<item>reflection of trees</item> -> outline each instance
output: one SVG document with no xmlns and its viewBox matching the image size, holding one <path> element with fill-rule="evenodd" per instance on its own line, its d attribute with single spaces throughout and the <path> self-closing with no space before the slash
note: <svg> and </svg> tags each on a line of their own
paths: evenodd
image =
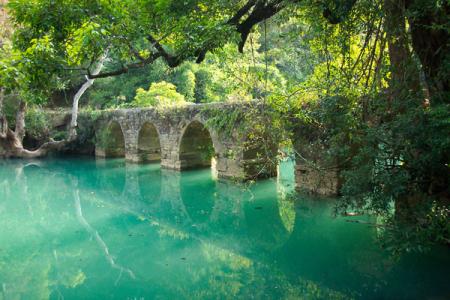
<svg viewBox="0 0 450 300">
<path fill-rule="evenodd" d="M 271 299 L 349 299 L 348 295 L 323 286 L 319 283 L 300 278 L 293 281 L 272 262 L 259 261 L 252 258 L 208 242 L 204 240 L 193 240 L 192 247 L 195 252 L 188 256 L 186 262 L 175 263 L 173 267 L 169 266 L 159 279 L 159 283 L 179 298 L 194 299 Z"/>
<path fill-rule="evenodd" d="M 265 207 L 261 210 L 255 210 L 253 205 L 260 205 L 250 198 L 247 188 L 221 182 L 212 188 L 214 200 L 213 210 L 202 228 L 180 220 L 183 216 L 178 210 L 182 209 L 183 201 L 180 194 L 179 177 L 177 186 L 172 180 L 177 179 L 169 176 L 165 179 L 172 181 L 170 187 L 169 199 L 163 199 L 156 204 L 170 203 L 163 209 L 159 208 L 152 202 L 130 197 L 135 188 L 133 184 L 125 184 L 131 190 L 118 193 L 114 191 L 96 191 L 93 195 L 94 187 L 85 182 L 87 190 L 76 177 L 58 172 L 39 170 L 33 168 L 27 168 L 2 186 L 18 198 L 28 199 L 34 214 L 30 216 L 26 201 L 20 204 L 9 202 L 4 213 L 11 213 L 12 208 L 18 216 L 27 213 L 27 220 L 20 224 L 5 224 L 9 218 L 0 219 L 1 228 L 20 228 L 20 234 L 29 231 L 25 238 L 30 247 L 14 252 L 18 248 L 11 246 L 7 254 L 0 252 L 0 267 L 1 281 L 6 283 L 6 293 L 10 296 L 12 292 L 31 295 L 44 299 L 52 296 L 65 295 L 68 289 L 83 289 L 86 283 L 92 280 L 79 262 L 83 258 L 84 264 L 97 263 L 96 258 L 105 258 L 110 267 L 119 271 L 119 276 L 111 273 L 108 278 L 115 276 L 112 280 L 118 282 L 123 272 L 130 278 L 138 278 L 138 285 L 151 278 L 152 286 L 158 286 L 168 294 L 183 295 L 188 298 L 202 297 L 213 298 L 219 295 L 224 298 L 249 297 L 255 293 L 255 289 L 265 293 L 274 286 L 284 287 L 292 295 L 300 294 L 296 284 L 289 283 L 288 279 L 267 256 L 258 254 L 258 236 L 253 236 L 247 218 L 253 214 L 255 218 L 264 210 L 266 226 L 260 230 L 269 232 L 270 240 L 277 234 L 270 224 L 283 227 L 283 223 L 272 219 L 279 219 L 278 206 Z M 148 232 L 149 237 L 135 238 L 134 242 L 124 250 L 127 237 L 115 233 L 108 242 L 87 219 L 81 201 L 86 201 L 85 205 L 89 204 L 88 216 L 95 213 L 95 222 L 102 218 L 101 213 L 108 218 L 112 215 L 121 217 L 134 216 L 140 222 L 132 227 L 139 232 Z M 76 244 L 67 243 L 75 237 L 66 236 L 81 224 L 95 242 L 92 246 L 86 238 L 77 238 Z M 139 180 L 139 173 L 138 168 L 126 170 L 134 176 L 126 176 L 127 180 Z M 191 252 L 177 254 L 176 248 L 181 244 Z M 109 246 L 117 248 L 117 257 L 112 256 Z M 49 194 L 54 193 L 60 201 L 53 201 Z M 311 283 L 305 284 L 307 289 L 315 286 Z M 259 192 L 253 189 L 256 198 L 260 197 Z M 108 176 L 98 174 L 104 181 Z M 161 259 L 169 265 L 162 267 Z M 102 172 L 112 170 L 107 166 Z M 122 173 L 111 177 L 123 177 Z M 187 260 L 181 260 L 179 256 L 185 256 Z M 74 207 L 66 206 L 69 201 Z M 92 210 L 99 206 L 102 210 Z M 33 183 L 27 179 L 39 181 Z M 285 296 L 288 292 L 279 292 Z M 69 189 L 74 192 L 66 194 Z M 150 288 L 143 291 L 150 292 Z M 47 244 L 51 237 L 52 242 Z"/>
<path fill-rule="evenodd" d="M 0 299 L 48 299 L 57 288 L 58 284 L 73 285 L 73 281 L 80 273 L 79 268 L 62 268 L 55 276 L 56 252 L 53 248 L 66 227 L 71 225 L 71 221 L 64 212 L 64 205 L 57 201 L 51 201 L 52 196 L 60 197 L 66 186 L 63 178 L 45 169 L 45 164 L 41 167 L 39 163 L 28 163 L 13 161 L 0 168 L 0 177 L 2 181 L 0 185 L 1 200 L 0 219 Z M 61 252 L 59 257 L 64 257 L 68 252 Z"/>
<path fill-rule="evenodd" d="M 79 233 L 72 233 L 81 224 L 101 248 L 103 253 L 111 267 L 120 270 L 119 279 L 122 272 L 128 273 L 130 277 L 134 276 L 131 271 L 117 264 L 114 257 L 110 253 L 106 243 L 95 229 L 87 222 L 82 213 L 80 199 L 80 194 L 90 194 L 79 190 L 77 186 L 71 183 L 78 181 L 75 177 L 69 178 L 67 173 L 62 172 L 63 166 L 52 166 L 50 170 L 44 162 L 41 167 L 37 164 L 13 162 L 0 169 L 0 190 L 2 197 L 0 212 L 0 282 L 0 299 L 33 299 L 64 298 L 62 289 L 68 288 L 73 289 L 83 285 L 87 278 L 79 262 L 95 259 L 95 249 L 91 247 L 88 239 L 80 239 Z M 67 204 L 71 201 L 75 204 L 76 215 Z M 75 246 L 73 242 L 73 238 L 77 238 Z M 66 191 L 73 190 L 73 194 Z"/>
<path fill-rule="evenodd" d="M 373 229 L 346 222 L 343 218 L 333 217 L 333 203 L 325 199 L 315 199 L 297 198 L 295 223 L 291 237 L 277 254 L 280 258 L 279 265 L 284 272 L 293 274 L 298 277 L 305 278 L 314 282 L 321 282 L 331 289 L 340 289 L 345 286 L 347 290 L 362 291 L 366 289 L 371 295 L 377 288 L 381 288 L 387 284 L 379 280 L 384 276 L 392 262 L 388 261 L 374 243 Z M 301 268 L 293 269 L 292 265 L 301 265 Z M 342 274 L 346 274 L 345 278 Z"/>
</svg>

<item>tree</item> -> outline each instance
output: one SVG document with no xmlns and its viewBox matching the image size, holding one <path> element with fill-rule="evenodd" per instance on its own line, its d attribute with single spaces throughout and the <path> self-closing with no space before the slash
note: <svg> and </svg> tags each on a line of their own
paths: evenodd
<svg viewBox="0 0 450 300">
<path fill-rule="evenodd" d="M 189 102 L 194 102 L 194 93 L 196 82 L 196 77 L 189 64 L 184 64 L 179 67 L 175 69 L 171 76 L 171 82 L 178 88 L 178 92 L 184 96 Z"/>
<path fill-rule="evenodd" d="M 157 83 L 152 83 L 148 91 L 140 88 L 138 90 L 133 104 L 139 107 L 147 107 L 158 106 L 163 107 L 170 106 L 176 104 L 180 104 L 185 103 L 185 99 L 183 95 L 179 94 L 176 90 L 176 88 L 173 84 L 164 81 Z"/>
<path fill-rule="evenodd" d="M 202 61 L 208 51 L 215 49 L 234 38 L 233 32 L 237 32 L 241 38 L 241 49 L 254 25 L 263 20 L 272 16 L 287 5 L 287 1 L 276 0 L 270 1 L 249 1 L 242 5 L 241 1 L 191 1 L 182 3 L 170 0 L 154 2 L 116 1 L 104 2 L 94 1 L 88 2 L 70 1 L 56 4 L 52 1 L 42 0 L 31 4 L 23 0 L 13 0 L 9 4 L 13 19 L 18 26 L 15 35 L 14 52 L 6 56 L 11 58 L 2 68 L 1 86 L 2 93 L 17 90 L 21 92 L 21 103 L 18 108 L 15 131 L 7 130 L 1 134 L 2 146 L 7 149 L 10 156 L 27 157 L 44 155 L 51 149 L 61 149 L 76 136 L 75 126 L 79 98 L 92 83 L 93 79 L 123 74 L 134 68 L 139 68 L 152 63 L 162 57 L 172 69 L 186 60 L 196 57 L 198 62 Z M 25 133 L 24 115 L 28 103 L 43 102 L 55 90 L 77 81 L 80 75 L 87 76 L 87 81 L 75 96 L 69 140 L 60 142 L 50 141 L 34 152 L 26 151 L 21 143 Z M 110 62 L 108 71 L 100 73 L 96 66 L 102 66 L 107 49 L 111 49 L 109 53 Z M 6 118 L 3 118 L 3 123 L 7 128 Z M 193 98 L 193 86 L 189 92 Z"/>
<path fill-rule="evenodd" d="M 307 131 L 318 140 L 315 146 L 338 162 L 335 166 L 343 169 L 344 185 L 342 191 L 346 196 L 343 207 L 368 208 L 380 212 L 388 212 L 390 203 L 417 196 L 420 203 L 428 203 L 430 199 L 448 199 L 450 182 L 448 170 L 450 141 L 448 137 L 449 93 L 449 2 L 439 0 L 327 0 L 319 2 L 312 0 L 209 0 L 79 1 L 69 0 L 57 4 L 51 0 L 12 0 L 9 6 L 17 26 L 14 47 L 3 47 L 0 82 L 3 92 L 19 91 L 22 100 L 17 120 L 21 120 L 27 103 L 43 103 L 52 91 L 82 83 L 86 75 L 89 80 L 120 75 L 164 61 L 169 69 L 180 68 L 171 74 L 153 73 L 153 82 L 176 80 L 179 89 L 189 100 L 195 96 L 197 101 L 204 100 L 205 95 L 234 98 L 262 97 L 272 103 L 284 122 L 293 127 L 306 124 Z M 291 53 L 299 52 L 315 64 L 289 63 L 290 55 L 282 59 L 278 57 L 270 42 L 271 30 L 266 21 L 275 16 L 278 22 L 286 25 L 284 33 L 291 36 L 300 36 L 307 46 L 290 49 Z M 186 66 L 181 63 L 193 60 L 199 62 L 212 60 L 208 74 L 198 72 L 194 82 L 193 71 L 176 73 Z M 156 91 L 139 90 L 137 98 L 148 104 L 156 103 Z M 96 75 L 95 68 L 108 48 L 104 70 Z M 301 76 L 282 76 L 280 70 L 301 70 Z M 25 124 L 18 122 L 14 133 L 20 141 Z M 160 86 L 167 93 L 174 93 L 174 88 L 166 83 Z M 265 39 L 256 38 L 258 26 Z M 237 56 L 247 48 L 246 57 Z M 208 89 L 203 86 L 209 74 Z M 237 81 L 225 80 L 232 75 Z"/>
</svg>

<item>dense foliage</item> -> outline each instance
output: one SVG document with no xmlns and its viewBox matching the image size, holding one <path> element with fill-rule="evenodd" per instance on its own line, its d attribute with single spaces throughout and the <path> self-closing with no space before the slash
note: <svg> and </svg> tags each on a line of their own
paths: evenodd
<svg viewBox="0 0 450 300">
<path fill-rule="evenodd" d="M 136 96 L 133 103 L 139 107 L 156 106 L 169 106 L 172 104 L 180 104 L 185 102 L 183 95 L 177 93 L 176 88 L 173 84 L 164 81 L 157 83 L 152 83 L 148 91 L 140 88 L 136 90 Z"/>
</svg>

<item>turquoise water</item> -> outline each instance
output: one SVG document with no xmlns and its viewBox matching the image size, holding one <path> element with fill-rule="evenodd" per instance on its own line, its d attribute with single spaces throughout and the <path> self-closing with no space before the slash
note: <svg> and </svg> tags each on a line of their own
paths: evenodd
<svg viewBox="0 0 450 300">
<path fill-rule="evenodd" d="M 129 165 L 120 160 L 99 161 L 73 158 L 33 162 L 13 161 L 0 162 L 0 299 L 450 299 L 448 248 L 437 249 L 426 255 L 407 255 L 397 260 L 381 250 L 376 240 L 381 228 L 347 221 L 352 219 L 374 222 L 371 218 L 355 217 L 332 217 L 333 202 L 297 197 L 296 201 L 285 198 L 293 190 L 291 163 L 283 163 L 281 179 L 263 181 L 247 186 L 213 180 L 210 170 L 191 171 L 181 173 L 159 169 L 159 165 Z"/>
</svg>

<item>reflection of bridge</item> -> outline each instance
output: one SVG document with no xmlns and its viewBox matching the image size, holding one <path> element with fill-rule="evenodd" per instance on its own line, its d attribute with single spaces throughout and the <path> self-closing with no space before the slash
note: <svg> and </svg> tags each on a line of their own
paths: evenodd
<svg viewBox="0 0 450 300">
<path fill-rule="evenodd" d="M 267 155 L 261 155 L 267 151 L 262 144 L 250 145 L 249 136 L 251 129 L 245 129 L 243 134 L 236 132 L 231 135 L 222 134 L 208 124 L 208 111 L 216 110 L 224 114 L 231 113 L 236 109 L 236 104 L 200 104 L 173 108 L 163 111 L 155 109 L 141 109 L 117 110 L 106 113 L 97 127 L 97 136 L 96 155 L 102 157 L 117 157 L 124 156 L 127 161 L 137 162 L 150 161 L 161 161 L 162 168 L 180 170 L 211 166 L 211 158 L 214 158 L 217 175 L 222 178 L 234 178 L 265 177 L 272 176 L 276 173 L 273 164 L 268 163 Z M 276 151 L 272 149 L 274 159 L 276 156 Z M 244 104 L 239 105 L 245 109 Z"/>
<path fill-rule="evenodd" d="M 100 198 L 109 199 L 108 204 L 120 207 L 128 213 L 134 214 L 141 219 L 147 219 L 158 222 L 161 226 L 167 226 L 180 233 L 192 235 L 213 235 L 218 238 L 222 238 L 226 236 L 238 239 L 242 242 L 242 236 L 233 236 L 237 233 L 247 235 L 249 245 L 258 246 L 272 251 L 283 245 L 289 237 L 294 225 L 295 217 L 295 210 L 292 202 L 281 203 L 273 200 L 278 198 L 276 182 L 267 182 L 271 187 L 255 190 L 246 186 L 224 181 L 216 181 L 205 178 L 200 179 L 204 185 L 199 189 L 195 188 L 197 180 L 192 181 L 193 173 L 182 173 L 171 170 L 153 170 L 149 172 L 143 172 L 141 167 L 133 165 L 128 165 L 122 170 L 112 163 L 112 168 L 108 168 L 108 162 L 98 179 L 105 190 L 96 193 Z M 111 181 L 122 182 L 114 187 L 108 187 L 103 184 Z M 207 175 L 203 171 L 200 176 Z"/>
<path fill-rule="evenodd" d="M 121 174 L 124 185 L 117 190 L 117 201 L 113 201 L 115 207 L 142 220 L 149 220 L 161 236 L 176 240 L 189 239 L 197 243 L 219 249 L 230 256 L 244 257 L 259 267 L 264 266 L 271 272 L 292 273 L 299 277 L 309 280 L 309 284 L 321 283 L 333 289 L 346 284 L 349 280 L 360 285 L 367 279 L 361 275 L 367 269 L 374 269 L 381 261 L 364 259 L 361 255 L 370 251 L 371 257 L 381 258 L 378 250 L 367 246 L 372 244 L 372 231 L 363 226 L 355 226 L 340 219 L 331 218 L 333 207 L 324 202 L 304 199 L 295 203 L 283 199 L 281 183 L 267 182 L 254 185 L 254 189 L 224 181 L 216 181 L 210 196 L 203 192 L 201 199 L 191 191 L 185 192 L 186 182 L 194 175 L 167 170 L 151 175 L 139 171 L 141 167 L 128 164 Z M 188 201 L 192 197 L 199 202 L 206 202 L 212 197 L 212 203 L 201 207 L 205 212 L 205 218 L 197 216 Z M 111 205 L 110 196 L 97 195 Z M 342 277 L 342 273 L 351 274 L 351 278 Z M 107 178 L 110 174 L 107 167 L 104 173 Z M 363 253 L 360 244 L 366 247 Z M 292 265 L 301 267 L 293 269 Z M 127 201 L 134 197 L 135 201 Z M 357 236 L 358 243 L 354 243 Z M 347 297 L 335 297 L 341 299 Z"/>
<path fill-rule="evenodd" d="M 211 196 L 213 200 L 205 211 L 205 218 L 199 217 L 191 207 L 188 198 L 192 197 L 199 202 L 208 202 L 208 193 L 203 193 L 201 198 L 189 191 L 184 191 L 189 180 L 194 175 L 167 170 L 151 175 L 139 171 L 141 167 L 128 165 L 122 173 L 124 186 L 116 192 L 124 202 L 114 204 L 128 214 L 132 214 L 143 220 L 150 220 L 160 236 L 175 240 L 188 239 L 195 243 L 215 249 L 219 249 L 229 257 L 242 257 L 253 263 L 253 268 L 266 268 L 271 275 L 275 272 L 282 274 L 292 274 L 308 282 L 295 298 L 300 298 L 310 287 L 314 295 L 313 299 L 344 299 L 351 298 L 339 294 L 339 288 L 352 282 L 361 287 L 363 283 L 376 286 L 381 284 L 375 280 L 367 282 L 367 270 L 384 268 L 386 261 L 382 261 L 379 249 L 372 247 L 373 229 L 332 217 L 333 207 L 324 202 L 304 199 L 295 203 L 281 199 L 284 188 L 279 183 L 266 182 L 255 185 L 254 189 L 224 181 L 216 181 Z M 140 194 L 140 201 L 126 201 Z M 137 250 L 132 256 L 146 256 Z M 301 286 L 300 282 L 294 282 L 293 287 Z M 319 291 L 325 295 L 317 297 Z M 143 215 L 143 210 L 149 213 Z M 107 170 L 104 175 L 109 176 Z"/>
</svg>

